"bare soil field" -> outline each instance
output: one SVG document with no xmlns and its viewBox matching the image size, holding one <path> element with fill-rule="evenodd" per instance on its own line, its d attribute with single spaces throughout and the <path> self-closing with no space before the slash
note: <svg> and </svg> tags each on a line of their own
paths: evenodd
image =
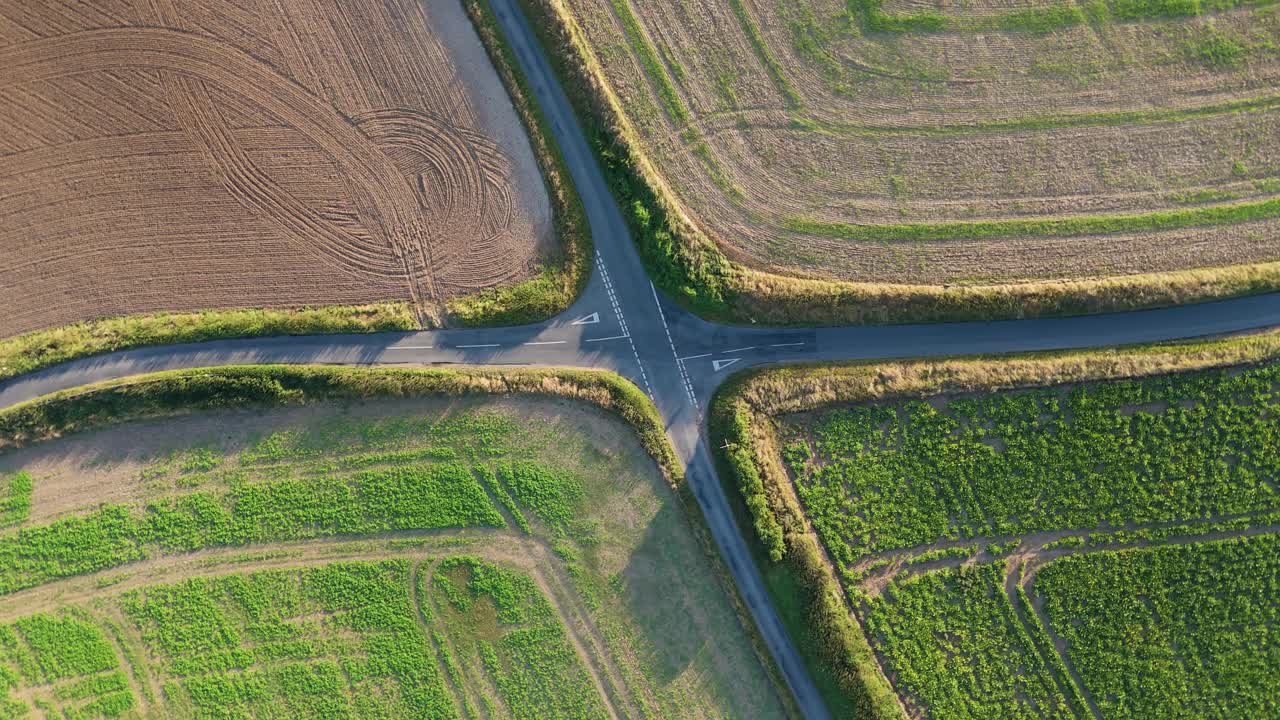
<svg viewBox="0 0 1280 720">
<path fill-rule="evenodd" d="M 1112 0 L 1073 4 L 1003 0 L 955 3 L 938 0 L 652 0 L 564 0 L 642 147 L 690 217 L 730 258 L 750 268 L 793 276 L 883 284 L 992 285 L 1063 279 L 1082 280 L 1279 260 L 1280 170 L 1273 130 L 1280 115 L 1280 14 L 1271 2 L 1164 3 Z"/>
<path fill-rule="evenodd" d="M 41 3 L 0 2 L 0 248 L 0 337 L 95 318 L 170 310 L 351 304 L 390 300 L 411 301 L 422 319 L 437 317 L 442 302 L 482 289 L 514 283 L 536 275 L 551 244 L 549 203 L 528 139 L 464 11 L 457 2 L 289 0 L 118 0 L 90 3 L 55 0 Z"/>
<path fill-rule="evenodd" d="M 58 565 L 58 551 L 36 539 L 48 527 L 73 544 L 90 537 L 106 514 L 131 517 L 91 542 L 109 552 L 96 567 L 8 584 L 0 594 L 0 666 L 13 681 L 0 707 L 44 709 L 77 717 L 262 717 L 286 707 L 290 717 L 593 718 L 785 717 L 784 710 L 676 496 L 630 427 L 601 410 L 572 401 L 524 398 L 399 399 L 209 412 L 123 423 L 0 454 L 0 480 L 28 477 L 31 484 L 0 483 L 27 500 L 0 531 L 0 544 Z M 100 662 L 60 665 L 53 658 L 98 647 Z M 42 643 L 39 632 L 51 628 L 62 633 L 54 643 Z M 43 676 L 29 670 L 33 662 L 59 668 Z"/>
</svg>

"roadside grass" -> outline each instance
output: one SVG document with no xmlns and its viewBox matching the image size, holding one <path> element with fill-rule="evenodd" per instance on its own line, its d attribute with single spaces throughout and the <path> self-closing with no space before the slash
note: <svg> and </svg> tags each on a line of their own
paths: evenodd
<svg viewBox="0 0 1280 720">
<path fill-rule="evenodd" d="M 851 603 L 859 594 L 841 586 L 842 574 L 816 531 L 806 510 L 783 463 L 785 456 L 799 462 L 805 454 L 784 448 L 778 418 L 835 406 L 874 403 L 871 407 L 929 397 L 1149 377 L 1153 388 L 1162 388 L 1166 374 L 1255 366 L 1280 359 L 1280 330 L 1251 335 L 1100 350 L 910 361 L 890 361 L 786 367 L 739 373 L 718 391 L 710 412 L 709 430 L 726 490 L 735 501 L 743 527 L 749 527 L 770 592 L 833 709 L 856 701 L 866 717 L 901 717 L 902 713 Z M 1179 528 L 1156 533 L 1100 533 L 1097 542 L 1061 543 L 1062 547 L 1091 547 L 1099 543 L 1146 543 L 1184 532 Z M 1240 522 L 1225 522 L 1187 532 L 1240 531 Z M 1208 391 L 1197 375 L 1175 381 Z M 1174 392 L 1165 399 L 1176 408 L 1183 397 Z M 1232 372 L 1211 372 L 1204 377 L 1236 377 Z M 829 503 L 815 501 L 820 507 L 833 509 Z M 926 676 L 938 669 L 922 670 Z"/>
<path fill-rule="evenodd" d="M 128 451 L 118 441 L 89 439 L 99 450 L 86 468 L 133 462 L 142 496 L 28 522 L 0 536 L 5 572 L 0 592 L 42 593 L 46 582 L 76 583 L 78 573 L 99 573 L 128 562 L 165 567 L 193 550 L 214 559 L 219 548 L 247 548 L 240 563 L 286 562 L 292 555 L 271 552 L 281 542 L 304 554 L 313 542 L 354 549 L 370 536 L 390 544 L 448 547 L 451 534 L 467 552 L 520 554 L 518 542 L 535 543 L 559 569 L 549 598 L 587 628 L 588 651 L 623 683 L 613 701 L 655 717 L 761 713 L 766 717 L 785 717 L 787 703 L 764 663 L 718 563 L 656 411 L 640 390 L 609 372 L 565 370 L 422 370 L 271 366 L 169 372 L 64 392 L 0 412 L 0 446 L 12 466 L 20 449 L 42 442 L 77 443 L 76 434 L 126 432 L 109 426 L 137 421 L 142 432 L 172 433 L 172 447 Z M 539 638 L 514 631 L 506 648 L 493 636 L 485 640 L 494 652 L 441 626 L 453 662 L 469 684 L 477 672 L 494 680 L 493 704 L 517 702 L 519 717 L 599 716 L 580 692 L 562 706 L 519 704 L 561 681 L 520 674 L 545 658 Z M 196 693 L 217 691 L 231 681 L 221 650 L 199 674 Z M 546 398 L 591 404 L 617 416 L 638 432 L 612 427 L 593 411 L 552 405 Z M 211 429 L 184 431 L 203 410 L 234 414 Z M 304 660 L 308 651 L 294 644 L 301 657 L 255 655 L 259 663 L 269 660 L 265 681 L 278 691 L 274 659 Z M 511 407 L 521 394 L 544 398 L 532 418 Z M 97 587 L 138 587 L 129 567 Z M 749 693 L 727 691 L 726 686 L 751 677 Z M 414 413 L 406 403 L 421 399 L 437 403 Z M 436 622 L 457 610 L 435 607 Z M 654 483 L 654 459 L 667 482 Z M 506 404 L 487 411 L 488 396 Z M 543 623 L 537 637 L 555 629 Z"/>
<path fill-rule="evenodd" d="M 357 306 L 337 306 L 291 310 L 260 309 L 211 311 L 131 316 L 91 321 L 28 333 L 0 341 L 0 381 L 71 360 L 121 350 L 156 345 L 188 343 L 230 338 L 331 333 L 358 333 L 415 330 L 418 324 L 409 303 L 396 302 Z"/>
</svg>

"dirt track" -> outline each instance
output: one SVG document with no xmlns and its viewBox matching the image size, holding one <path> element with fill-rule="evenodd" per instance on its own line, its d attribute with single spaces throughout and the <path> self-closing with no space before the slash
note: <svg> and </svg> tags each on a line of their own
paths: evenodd
<svg viewBox="0 0 1280 720">
<path fill-rule="evenodd" d="M 453 49 L 479 44 L 459 6 L 433 6 L 429 14 L 413 1 L 335 3 L 322 0 L 248 0 L 202 4 L 199 0 L 135 0 L 133 4 L 0 3 L 0 122 L 8 129 L 0 145 L 0 303 L 11 311 L 0 324 L 0 336 L 83 319 L 138 312 L 245 306 L 290 306 L 411 298 L 428 317 L 442 299 L 523 279 L 536 269 L 548 227 L 549 208 L 528 143 L 494 73 L 468 52 L 460 64 L 439 40 L 446 34 Z"/>
</svg>

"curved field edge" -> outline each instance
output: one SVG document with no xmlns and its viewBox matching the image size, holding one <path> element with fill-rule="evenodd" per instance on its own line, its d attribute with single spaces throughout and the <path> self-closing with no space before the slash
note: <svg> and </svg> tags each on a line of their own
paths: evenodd
<svg viewBox="0 0 1280 720">
<path fill-rule="evenodd" d="M 792 717 L 798 716 L 794 702 L 716 548 L 692 490 L 685 481 L 684 469 L 669 440 L 661 417 L 650 399 L 632 383 L 610 371 L 557 368 L 481 368 L 455 369 L 362 368 L 329 366 L 244 365 L 159 372 L 93 384 L 57 392 L 0 410 L 0 452 L 48 439 L 124 421 L 162 417 L 197 410 L 293 405 L 324 401 L 423 396 L 460 396 L 525 394 L 585 402 L 617 416 L 637 433 L 640 443 L 671 487 L 695 537 L 732 606 L 757 657 Z"/>
<path fill-rule="evenodd" d="M 843 710 L 860 717 L 902 719 L 905 715 L 840 584 L 836 569 L 819 542 L 781 462 L 775 416 L 849 403 L 925 397 L 937 394 L 1000 391 L 1064 383 L 1112 380 L 1262 363 L 1280 358 L 1280 329 L 1261 333 L 1220 339 L 1173 342 L 1094 351 L 1074 351 L 785 367 L 743 371 L 721 386 L 711 404 L 709 432 L 721 478 L 743 524 L 755 529 L 750 539 L 774 601 L 834 713 Z"/>
<path fill-rule="evenodd" d="M 728 322 L 791 325 L 873 324 L 1028 318 L 1110 312 L 1228 298 L 1280 289 L 1280 262 L 1253 264 L 1077 280 L 958 286 L 848 282 L 791 276 L 753 269 L 729 258 L 718 243 L 697 225 L 643 150 L 642 144 L 571 11 L 559 0 L 518 0 L 556 71 L 631 230 L 644 264 L 655 284 L 688 309 L 708 319 Z M 1219 215 L 1238 213 L 1229 207 L 1210 209 Z M 824 229 L 854 235 L 850 227 Z"/>
</svg>

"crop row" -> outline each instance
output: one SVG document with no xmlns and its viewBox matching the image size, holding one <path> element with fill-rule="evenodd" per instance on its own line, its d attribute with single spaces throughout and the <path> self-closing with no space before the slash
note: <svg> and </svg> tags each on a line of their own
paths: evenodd
<svg viewBox="0 0 1280 720">
<path fill-rule="evenodd" d="M 824 413 L 810 428 L 794 427 L 784 454 L 810 518 L 834 559 L 847 565 L 865 554 L 971 537 L 997 537 L 1066 529 L 1121 529 L 1130 524 L 1175 523 L 1260 512 L 1280 507 L 1275 487 L 1280 431 L 1267 410 L 1279 400 L 1280 365 L 1232 373 L 1220 371 L 1102 384 L 1001 393 L 951 399 L 942 410 L 922 401 L 848 407 Z"/>
</svg>

